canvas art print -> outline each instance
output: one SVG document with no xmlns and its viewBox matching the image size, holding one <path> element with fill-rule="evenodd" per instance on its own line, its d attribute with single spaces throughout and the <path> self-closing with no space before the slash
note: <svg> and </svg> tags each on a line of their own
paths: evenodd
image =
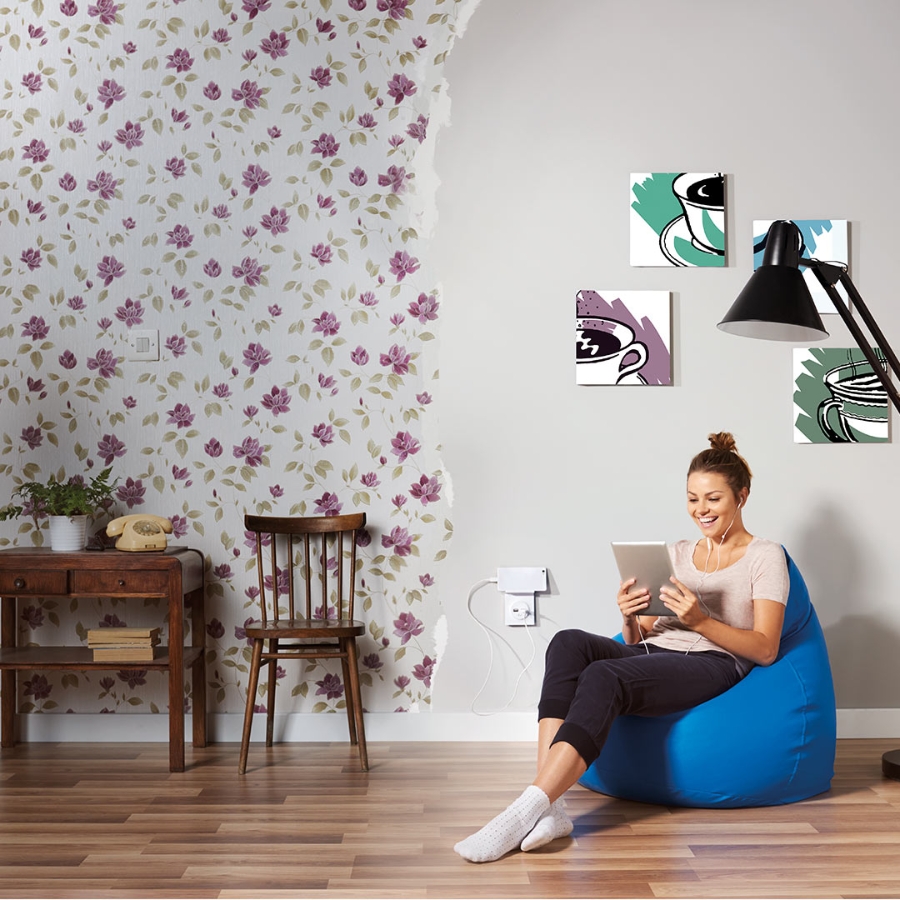
<svg viewBox="0 0 900 900">
<path fill-rule="evenodd" d="M 725 181 L 723 173 L 632 173 L 630 193 L 630 264 L 634 266 L 720 267 L 725 265 L 726 240 Z"/>
<path fill-rule="evenodd" d="M 606 291 L 580 290 L 576 296 L 576 342 L 575 347 L 576 383 L 581 385 L 671 385 L 671 299 L 668 291 Z"/>
<path fill-rule="evenodd" d="M 848 220 L 808 219 L 790 220 L 800 229 L 803 241 L 801 252 L 802 258 L 813 258 L 825 262 L 835 262 L 847 266 L 849 258 Z M 811 269 L 805 268 L 801 270 L 820 314 L 836 314 L 836 309 Z M 774 220 L 753 220 L 753 233 L 754 271 L 762 264 L 767 232 Z"/>
<path fill-rule="evenodd" d="M 889 441 L 889 409 L 887 392 L 859 349 L 815 348 L 794 348 L 794 443 L 879 443 Z"/>
</svg>

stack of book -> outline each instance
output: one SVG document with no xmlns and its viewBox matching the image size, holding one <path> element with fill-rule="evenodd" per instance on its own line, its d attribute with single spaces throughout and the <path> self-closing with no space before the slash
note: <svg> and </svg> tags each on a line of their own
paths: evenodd
<svg viewBox="0 0 900 900">
<path fill-rule="evenodd" d="M 132 662 L 153 661 L 156 648 L 160 641 L 160 628 L 105 627 L 97 629 L 90 629 L 87 633 L 87 644 L 93 651 L 93 661 L 113 661 Z"/>
</svg>

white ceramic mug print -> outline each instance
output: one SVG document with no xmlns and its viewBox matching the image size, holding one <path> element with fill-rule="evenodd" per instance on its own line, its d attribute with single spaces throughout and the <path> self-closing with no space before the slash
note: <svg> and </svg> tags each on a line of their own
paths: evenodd
<svg viewBox="0 0 900 900">
<path fill-rule="evenodd" d="M 819 427 L 832 443 L 887 441 L 889 437 L 889 409 L 887 392 L 876 375 L 866 363 L 853 362 L 830 370 L 823 379 L 832 396 L 821 403 L 818 409 Z M 837 428 L 832 427 L 829 414 L 832 409 L 837 410 Z"/>
<path fill-rule="evenodd" d="M 616 320 L 598 317 L 585 317 L 576 320 L 576 346 L 577 384 L 615 385 L 644 366 L 648 359 L 648 350 L 645 344 L 636 340 L 634 332 L 629 326 Z"/>
<path fill-rule="evenodd" d="M 698 249 L 724 256 L 725 248 L 724 178 L 722 173 L 687 173 L 681 175 L 673 181 L 672 188 L 684 211 L 686 222 L 694 244 Z"/>
</svg>

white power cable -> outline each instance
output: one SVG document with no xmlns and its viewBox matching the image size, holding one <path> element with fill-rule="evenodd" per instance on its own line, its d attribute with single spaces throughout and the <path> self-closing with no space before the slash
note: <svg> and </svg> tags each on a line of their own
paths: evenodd
<svg viewBox="0 0 900 900">
<path fill-rule="evenodd" d="M 528 662 L 524 667 L 516 680 L 512 694 L 504 706 L 499 709 L 488 712 L 481 712 L 475 709 L 475 704 L 485 689 L 492 673 L 494 658 L 494 645 L 490 631 L 477 617 L 472 610 L 472 600 L 476 591 L 488 584 L 497 583 L 498 578 L 494 577 L 478 581 L 470 589 L 467 600 L 467 609 L 470 616 L 479 626 L 487 637 L 489 646 L 489 663 L 487 675 L 481 687 L 473 699 L 470 708 L 473 713 L 480 716 L 490 716 L 503 711 L 507 709 L 516 697 L 521 680 L 532 664 L 536 654 L 536 646 L 533 638 L 528 629 L 527 622 L 524 626 L 531 645 L 531 656 Z"/>
</svg>

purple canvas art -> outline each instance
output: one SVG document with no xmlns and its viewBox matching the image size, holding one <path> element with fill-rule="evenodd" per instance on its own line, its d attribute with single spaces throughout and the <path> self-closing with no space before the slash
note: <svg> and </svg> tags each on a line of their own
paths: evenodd
<svg viewBox="0 0 900 900">
<path fill-rule="evenodd" d="M 576 296 L 576 383 L 584 385 L 671 385 L 671 299 L 668 291 L 606 291 L 580 290 Z"/>
</svg>

